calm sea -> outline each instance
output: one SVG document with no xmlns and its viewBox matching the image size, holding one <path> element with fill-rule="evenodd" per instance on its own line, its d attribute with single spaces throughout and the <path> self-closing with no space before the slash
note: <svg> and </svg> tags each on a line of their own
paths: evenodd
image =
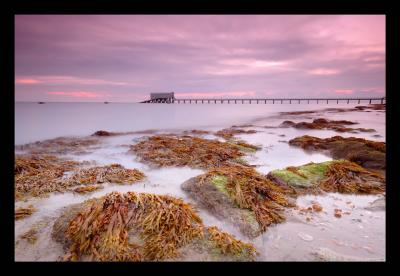
<svg viewBox="0 0 400 276">
<path fill-rule="evenodd" d="M 283 111 L 313 110 L 331 107 L 342 107 L 349 108 L 355 106 L 351 104 L 253 104 L 151 104 L 125 103 L 50 103 L 42 104 L 17 102 L 15 106 L 15 145 L 63 136 L 74 136 L 89 135 L 98 130 L 117 131 L 135 131 L 153 129 L 170 130 L 222 128 L 237 124 L 256 122 L 266 124 L 278 124 L 278 120 L 270 118 Z M 380 116 L 366 116 L 353 112 L 348 115 L 350 119 L 355 118 L 359 121 L 384 132 L 384 113 Z"/>
</svg>

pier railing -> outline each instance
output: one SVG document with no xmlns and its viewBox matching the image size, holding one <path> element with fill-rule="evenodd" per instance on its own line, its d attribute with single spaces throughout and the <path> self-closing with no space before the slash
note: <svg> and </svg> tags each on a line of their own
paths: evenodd
<svg viewBox="0 0 400 276">
<path fill-rule="evenodd" d="M 337 104 L 342 103 L 359 103 L 370 103 L 368 104 L 377 103 L 386 103 L 386 97 L 373 97 L 371 98 L 228 98 L 223 99 L 197 98 L 178 99 L 176 98 L 167 98 L 153 99 L 141 102 L 142 103 L 162 103 L 193 104 L 215 104 L 219 103 L 236 104 L 251 104 L 253 103 L 258 104 L 260 103 L 265 104 L 269 103 L 270 104 L 292 104 L 308 103 L 306 104 L 315 103 L 332 103 L 336 102 Z"/>
</svg>

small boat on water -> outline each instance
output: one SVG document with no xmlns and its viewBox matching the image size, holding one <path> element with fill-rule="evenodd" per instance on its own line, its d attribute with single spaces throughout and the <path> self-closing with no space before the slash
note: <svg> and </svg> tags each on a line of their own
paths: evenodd
<svg viewBox="0 0 400 276">
<path fill-rule="evenodd" d="M 45 104 L 45 102 L 38 102 L 38 104 Z"/>
<path fill-rule="evenodd" d="M 109 102 L 105 101 L 104 104 L 109 104 Z"/>
</svg>

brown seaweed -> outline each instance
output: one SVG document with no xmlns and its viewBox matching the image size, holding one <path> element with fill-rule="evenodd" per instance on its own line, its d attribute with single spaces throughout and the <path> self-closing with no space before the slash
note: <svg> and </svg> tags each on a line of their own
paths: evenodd
<svg viewBox="0 0 400 276">
<path fill-rule="evenodd" d="M 76 170 L 74 174 L 64 181 L 69 186 L 85 184 L 90 184 L 113 183 L 120 184 L 133 183 L 137 182 L 141 180 L 145 177 L 143 173 L 136 169 L 127 169 L 119 164 L 111 164 L 111 165 L 80 169 Z"/>
<path fill-rule="evenodd" d="M 39 155 L 66 154 L 84 154 L 89 152 L 93 148 L 99 146 L 100 140 L 96 137 L 78 137 L 80 138 L 72 137 L 59 137 L 57 138 L 35 142 L 23 145 L 19 145 L 15 147 L 17 150 L 26 151 L 27 153 Z"/>
<path fill-rule="evenodd" d="M 217 227 L 213 226 L 214 227 L 207 227 L 206 230 L 209 234 L 208 239 L 214 243 L 220 249 L 222 254 L 232 254 L 237 255 L 242 254 L 245 252 L 254 258 L 258 255 L 258 253 L 255 248 L 252 244 L 246 243 L 236 239 L 233 235 L 220 231 Z"/>
<path fill-rule="evenodd" d="M 244 156 L 244 153 L 241 151 L 239 146 L 232 143 L 220 142 L 220 141 L 204 139 L 198 137 L 184 136 L 171 137 L 167 136 L 153 136 L 132 146 L 131 151 L 139 157 L 140 161 L 152 164 L 158 167 L 171 166 L 188 166 L 194 168 L 203 168 L 218 167 L 230 162 L 234 162 L 235 159 Z"/>
<path fill-rule="evenodd" d="M 225 193 L 237 204 L 239 208 L 247 209 L 253 211 L 256 219 L 260 226 L 261 231 L 265 231 L 270 224 L 284 221 L 285 219 L 281 212 L 283 207 L 288 207 L 294 205 L 286 198 L 286 194 L 291 191 L 285 189 L 277 185 L 258 173 L 252 168 L 237 166 L 224 166 L 226 167 L 214 168 L 210 170 L 199 179 L 200 183 L 204 183 L 215 176 L 222 176 L 227 180 L 226 183 L 218 184 L 218 188 Z"/>
<path fill-rule="evenodd" d="M 66 171 L 72 170 L 80 163 L 73 161 L 61 159 L 50 155 L 28 155 L 24 156 L 20 155 L 15 157 L 14 181 L 15 179 L 15 197 L 17 201 L 27 196 L 41 196 L 51 192 L 63 190 L 63 186 L 59 181 Z"/>
<path fill-rule="evenodd" d="M 386 157 L 385 159 L 386 146 L 384 142 L 380 142 L 368 140 L 361 138 L 336 136 L 324 139 L 306 135 L 304 136 L 297 137 L 289 141 L 289 145 L 300 147 L 306 150 L 317 151 L 327 151 L 335 159 L 345 159 L 357 163 L 365 168 L 383 170 L 386 168 Z"/>
<path fill-rule="evenodd" d="M 226 140 L 228 140 L 234 137 L 234 135 L 241 134 L 253 134 L 257 132 L 256 130 L 245 130 L 238 128 L 231 127 L 233 128 L 228 128 L 220 130 L 215 133 L 215 135 L 223 138 Z"/>
<path fill-rule="evenodd" d="M 317 118 L 319 119 L 315 119 L 311 122 L 303 122 L 295 123 L 291 121 L 285 121 L 279 126 L 282 127 L 292 127 L 300 129 L 324 129 L 333 130 L 339 132 L 375 132 L 375 130 L 373 129 L 359 128 L 355 128 L 345 127 L 348 125 L 353 125 L 358 123 L 350 121 L 344 120 L 329 120 L 322 118 Z"/>
<path fill-rule="evenodd" d="M 383 193 L 385 190 L 385 178 L 380 174 L 369 171 L 354 163 L 349 161 L 345 161 L 341 162 L 333 162 L 328 168 L 325 174 L 325 178 L 319 183 L 319 188 L 327 192 L 331 192 L 365 194 L 374 194 Z"/>
<path fill-rule="evenodd" d="M 123 194 L 113 192 L 101 198 L 89 202 L 80 213 L 71 220 L 66 232 L 67 237 L 72 243 L 68 253 L 64 256 L 64 260 L 69 261 L 81 260 L 85 256 L 96 261 L 153 261 L 175 259 L 180 256 L 179 249 L 197 239 L 205 238 L 205 228 L 200 217 L 196 213 L 192 206 L 179 199 L 169 196 L 130 192 Z M 223 236 L 224 240 L 220 237 L 213 238 L 218 242 L 218 247 L 230 252 L 240 253 L 238 246 L 242 249 L 249 251 L 249 254 L 254 254 L 253 248 L 249 245 L 239 242 L 231 237 Z M 234 245 L 222 245 L 223 242 L 233 243 Z"/>
<path fill-rule="evenodd" d="M 144 174 L 136 169 L 127 169 L 118 164 L 113 164 L 106 166 L 87 168 L 82 168 L 76 169 L 77 166 L 82 164 L 74 161 L 62 159 L 48 155 L 29 155 L 25 156 L 16 156 L 15 165 L 15 199 L 20 200 L 32 196 L 36 197 L 41 196 L 46 196 L 52 192 L 63 192 L 74 186 L 107 183 L 128 184 L 138 182 L 144 178 Z M 88 191 L 93 188 L 78 188 L 77 192 L 85 190 Z M 70 176 L 65 175 L 66 172 L 72 172 Z"/>
<path fill-rule="evenodd" d="M 32 215 L 35 210 L 35 208 L 31 205 L 25 208 L 19 208 L 15 210 L 15 220 L 19 220 L 27 217 Z"/>
<path fill-rule="evenodd" d="M 79 187 L 74 189 L 73 191 L 77 193 L 87 193 L 95 191 L 103 188 L 102 186 L 96 185 L 87 185 L 89 186 L 85 186 Z"/>
<path fill-rule="evenodd" d="M 33 229 L 31 229 L 29 230 L 20 236 L 20 240 L 21 239 L 25 240 L 32 244 L 34 244 L 37 240 L 38 237 L 37 236 L 38 233 L 37 230 Z"/>
</svg>

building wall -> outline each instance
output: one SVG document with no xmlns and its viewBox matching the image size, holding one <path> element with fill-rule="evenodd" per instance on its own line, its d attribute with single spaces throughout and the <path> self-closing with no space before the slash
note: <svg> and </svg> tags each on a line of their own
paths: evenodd
<svg viewBox="0 0 400 276">
<path fill-rule="evenodd" d="M 150 95 L 151 99 L 162 98 L 164 99 L 169 98 L 174 98 L 174 92 L 169 92 L 167 93 L 151 93 Z"/>
</svg>

